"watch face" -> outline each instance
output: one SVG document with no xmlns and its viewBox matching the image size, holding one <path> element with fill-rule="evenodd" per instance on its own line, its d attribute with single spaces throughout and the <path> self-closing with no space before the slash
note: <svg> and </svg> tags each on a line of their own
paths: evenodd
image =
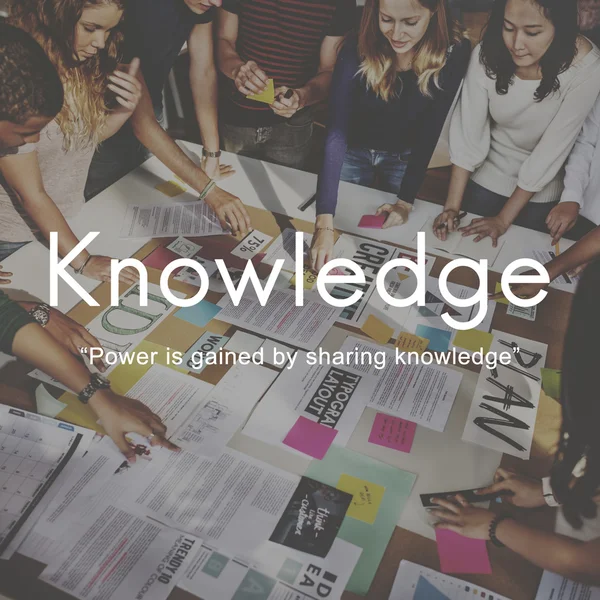
<svg viewBox="0 0 600 600">
<path fill-rule="evenodd" d="M 110 381 L 106 378 L 101 375 L 96 373 L 92 375 L 92 380 L 94 384 L 97 389 L 105 389 L 110 387 Z"/>
<path fill-rule="evenodd" d="M 37 323 L 44 327 L 46 326 L 49 320 L 49 313 L 44 307 L 38 307 L 31 313 L 33 318 L 37 321 Z"/>
</svg>

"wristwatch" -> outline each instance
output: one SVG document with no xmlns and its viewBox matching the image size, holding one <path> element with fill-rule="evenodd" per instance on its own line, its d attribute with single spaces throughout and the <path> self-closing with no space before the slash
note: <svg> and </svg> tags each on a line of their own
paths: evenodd
<svg viewBox="0 0 600 600">
<path fill-rule="evenodd" d="M 51 309 L 49 305 L 43 303 L 37 305 L 30 310 L 29 314 L 43 329 L 47 325 L 50 319 Z"/>
<path fill-rule="evenodd" d="M 219 158 L 221 155 L 221 150 L 219 150 L 215 152 L 206 150 L 207 149 L 203 148 L 202 153 L 203 157 L 210 158 Z"/>
<path fill-rule="evenodd" d="M 103 389 L 110 389 L 111 384 L 107 379 L 99 374 L 95 373 L 91 375 L 90 383 L 78 394 L 78 399 L 84 404 L 88 404 L 89 401 L 96 392 Z"/>
</svg>

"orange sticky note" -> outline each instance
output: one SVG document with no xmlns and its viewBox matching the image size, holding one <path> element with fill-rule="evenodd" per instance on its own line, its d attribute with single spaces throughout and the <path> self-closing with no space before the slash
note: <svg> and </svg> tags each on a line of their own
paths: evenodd
<svg viewBox="0 0 600 600">
<path fill-rule="evenodd" d="M 155 186 L 155 190 L 156 189 L 169 197 L 175 197 L 185 192 L 186 190 L 180 184 L 173 180 L 169 181 L 163 182 Z"/>
<path fill-rule="evenodd" d="M 394 333 L 393 329 L 373 315 L 370 315 L 365 322 L 361 329 L 364 333 L 376 341 L 381 344 L 387 344 Z"/>
<path fill-rule="evenodd" d="M 495 287 L 495 293 L 497 294 L 499 293 L 503 293 L 502 289 L 501 284 L 502 283 L 498 282 Z M 502 304 L 508 305 L 510 304 L 508 300 L 504 297 L 500 299 L 495 301 Z"/>
<path fill-rule="evenodd" d="M 274 83 L 273 79 L 269 79 L 267 86 L 261 93 L 257 94 L 252 94 L 245 97 L 248 99 L 253 100 L 258 102 L 262 102 L 270 105 L 274 103 L 275 98 L 274 87 Z"/>
<path fill-rule="evenodd" d="M 417 352 L 417 353 L 422 354 L 426 349 L 429 343 L 429 340 L 403 331 L 398 337 L 395 346 L 401 350 Z"/>
</svg>

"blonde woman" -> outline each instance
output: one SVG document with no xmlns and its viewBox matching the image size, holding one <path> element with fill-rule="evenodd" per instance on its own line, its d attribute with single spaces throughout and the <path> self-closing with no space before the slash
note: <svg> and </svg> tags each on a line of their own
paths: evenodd
<svg viewBox="0 0 600 600">
<path fill-rule="evenodd" d="M 28 32 L 43 48 L 58 72 L 65 91 L 65 102 L 62 110 L 42 133 L 39 142 L 18 147 L 14 153 L 0 158 L 0 244 L 8 242 L 17 247 L 36 238 L 49 239 L 50 232 L 58 232 L 60 254 L 64 256 L 79 243 L 65 218 L 74 216 L 84 203 L 84 188 L 89 167 L 96 145 L 119 130 L 136 108 L 142 93 L 142 87 L 136 76 L 140 61 L 135 60 L 127 67 L 118 67 L 121 20 L 123 16 L 124 0 L 10 0 L 10 22 Z M 85 250 L 71 263 L 78 272 L 93 279 L 107 281 L 110 276 L 110 257 L 91 255 Z M 127 268 L 120 276 L 125 283 L 134 284 L 137 272 Z"/>
<path fill-rule="evenodd" d="M 470 44 L 449 14 L 446 0 L 367 0 L 358 36 L 348 38 L 340 52 L 333 77 L 330 98 L 330 122 L 328 126 L 324 163 L 319 177 L 316 226 L 311 255 L 313 267 L 319 269 L 333 256 L 333 222 L 340 180 L 397 193 L 398 201 L 394 204 L 385 204 L 378 209 L 378 214 L 387 214 L 384 228 L 406 223 L 447 116 L 467 68 L 471 49 Z"/>
</svg>

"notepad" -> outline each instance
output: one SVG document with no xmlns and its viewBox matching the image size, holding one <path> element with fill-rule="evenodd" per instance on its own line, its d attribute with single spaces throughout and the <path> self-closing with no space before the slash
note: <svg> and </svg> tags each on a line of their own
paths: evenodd
<svg viewBox="0 0 600 600">
<path fill-rule="evenodd" d="M 393 329 L 373 315 L 369 315 L 361 329 L 364 333 L 376 341 L 381 344 L 387 344 L 394 333 Z"/>
<path fill-rule="evenodd" d="M 274 103 L 275 98 L 274 87 L 274 83 L 273 79 L 269 79 L 266 88 L 261 92 L 257 94 L 250 94 L 245 98 L 255 101 L 265 103 L 270 105 Z"/>
<path fill-rule="evenodd" d="M 492 574 L 492 571 L 487 548 L 485 540 L 475 539 L 468 538 L 447 529 L 436 529 L 436 538 L 440 563 L 441 571 L 445 573 Z"/>
<path fill-rule="evenodd" d="M 325 457 L 338 432 L 334 429 L 326 426 L 302 416 L 301 415 L 283 440 L 284 444 L 314 458 L 321 460 Z"/>
<path fill-rule="evenodd" d="M 490 347 L 493 341 L 493 335 L 490 333 L 474 329 L 472 330 L 461 330 L 457 331 L 453 344 L 457 347 L 466 349 L 472 352 L 477 352 L 481 351 L 485 353 L 489 352 Z"/>
</svg>

